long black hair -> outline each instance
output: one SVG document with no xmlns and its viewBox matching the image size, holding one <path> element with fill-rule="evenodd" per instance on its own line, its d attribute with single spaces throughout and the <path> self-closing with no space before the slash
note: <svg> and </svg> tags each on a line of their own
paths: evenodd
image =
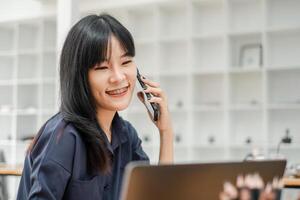
<svg viewBox="0 0 300 200">
<path fill-rule="evenodd" d="M 106 60 L 109 52 L 107 52 L 109 43 L 112 36 L 116 37 L 122 47 L 130 56 L 135 57 L 135 52 L 134 41 L 129 31 L 118 21 L 113 17 L 107 14 L 90 15 L 83 18 L 70 29 L 63 46 L 60 61 L 60 86 L 61 102 L 60 111 L 67 122 L 71 122 L 80 133 L 87 149 L 87 164 L 89 171 L 96 171 L 107 172 L 110 168 L 110 163 L 104 141 L 103 135 L 99 133 L 98 125 L 96 115 L 96 104 L 91 92 L 88 80 L 88 71 L 96 65 Z"/>
<path fill-rule="evenodd" d="M 97 121 L 97 116 L 96 103 L 91 91 L 88 80 L 88 71 L 96 65 L 108 59 L 110 52 L 107 52 L 113 35 L 120 43 L 125 52 L 130 56 L 135 57 L 135 52 L 134 41 L 129 31 L 117 20 L 113 17 L 107 14 L 90 15 L 83 18 L 74 25 L 69 32 L 64 43 L 60 59 L 60 96 L 61 100 L 60 111 L 64 119 L 68 123 L 72 123 L 79 132 L 86 146 L 87 160 L 87 165 L 88 173 L 100 172 L 105 173 L 110 171 L 111 165 L 107 150 L 105 145 L 103 132 L 99 131 L 100 124 Z M 43 130 L 44 124 L 29 147 L 27 152 L 31 152 Z"/>
</svg>

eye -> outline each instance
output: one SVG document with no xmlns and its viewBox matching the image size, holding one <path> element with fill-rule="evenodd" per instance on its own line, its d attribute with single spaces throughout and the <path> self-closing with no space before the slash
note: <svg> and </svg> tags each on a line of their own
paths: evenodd
<svg viewBox="0 0 300 200">
<path fill-rule="evenodd" d="M 94 70 L 104 70 L 109 68 L 106 66 L 98 66 L 94 68 L 96 69 Z"/>
<path fill-rule="evenodd" d="M 126 65 L 132 62 L 132 60 L 128 60 L 124 62 L 123 61 L 122 65 Z"/>
</svg>

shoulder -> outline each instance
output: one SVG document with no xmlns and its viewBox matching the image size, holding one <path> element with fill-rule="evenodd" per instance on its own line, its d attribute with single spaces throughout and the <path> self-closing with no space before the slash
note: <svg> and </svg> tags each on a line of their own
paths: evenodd
<svg viewBox="0 0 300 200">
<path fill-rule="evenodd" d="M 71 123 L 67 123 L 60 114 L 57 114 L 47 121 L 44 126 L 41 133 L 34 146 L 31 153 L 31 157 L 34 159 L 40 157 L 44 161 L 51 160 L 65 168 L 67 171 L 71 171 L 73 163 L 73 159 L 75 152 L 78 147 L 77 143 L 78 144 L 82 144 L 81 139 L 78 132 Z"/>
</svg>

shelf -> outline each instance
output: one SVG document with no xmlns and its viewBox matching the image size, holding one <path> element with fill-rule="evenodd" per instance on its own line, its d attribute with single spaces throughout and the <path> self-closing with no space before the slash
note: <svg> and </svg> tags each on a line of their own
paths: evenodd
<svg viewBox="0 0 300 200">
<path fill-rule="evenodd" d="M 278 144 L 282 137 L 286 135 L 286 130 L 289 129 L 289 133 L 293 140 L 293 143 L 300 144 L 300 134 L 299 136 L 300 129 L 300 125 L 299 121 L 300 117 L 300 110 L 271 110 L 267 113 L 269 113 L 269 135 L 271 136 L 269 140 L 270 144 Z"/>
<path fill-rule="evenodd" d="M 300 64 L 298 65 L 282 66 L 269 66 L 266 70 L 270 72 L 273 71 L 286 71 L 295 70 L 299 70 L 300 68 Z"/>
<path fill-rule="evenodd" d="M 208 104 L 198 104 L 193 106 L 193 110 L 196 112 L 207 112 L 211 111 L 213 112 L 217 111 L 221 111 L 225 108 L 220 104 L 216 103 L 210 103 L 212 104 L 206 103 Z"/>
<path fill-rule="evenodd" d="M 295 70 L 275 71 L 270 71 L 268 74 L 269 99 L 269 103 L 272 104 L 297 104 L 300 100 L 300 93 L 292 90 L 291 89 L 298 85 L 300 85 L 300 69 Z"/>
<path fill-rule="evenodd" d="M 262 104 L 257 102 L 252 102 L 254 103 L 244 104 L 238 104 L 230 105 L 229 108 L 231 111 L 259 111 L 263 109 Z"/>
<path fill-rule="evenodd" d="M 10 145 L 0 145 L 1 158 L 1 162 L 7 163 L 8 164 L 12 164 L 12 160 L 13 156 L 12 154 L 11 147 Z M 3 156 L 4 158 L 4 159 L 2 158 Z"/>
<path fill-rule="evenodd" d="M 55 20 L 44 20 L 43 23 L 43 41 L 42 43 L 43 49 L 55 49 L 56 47 L 56 39 L 57 29 L 56 27 L 57 25 Z"/>
<path fill-rule="evenodd" d="M 0 84 L 0 92 L 1 96 L 0 101 L 0 110 L 4 112 L 9 112 L 13 107 L 13 87 L 11 86 L 1 86 Z"/>
<path fill-rule="evenodd" d="M 1 129 L 0 134 L 0 141 L 3 140 L 7 140 L 11 139 L 12 131 L 12 117 L 10 116 L 4 116 L 0 115 L 0 125 Z"/>
<path fill-rule="evenodd" d="M 175 41 L 173 42 L 166 42 L 159 44 L 161 45 L 160 50 L 161 54 L 159 56 L 161 61 L 159 66 L 161 70 L 165 72 L 178 71 L 182 72 L 186 71 L 187 66 L 187 43 L 184 41 Z"/>
<path fill-rule="evenodd" d="M 186 12 L 187 10 L 185 4 L 182 3 L 176 4 L 161 5 L 159 8 L 159 18 L 160 16 L 159 31 L 160 29 L 159 36 L 162 37 L 185 37 L 187 33 L 186 31 L 188 27 L 187 26 L 187 16 Z"/>
<path fill-rule="evenodd" d="M 211 74 L 209 75 L 196 75 L 192 77 L 193 89 L 194 87 L 193 96 L 194 96 L 193 103 L 195 105 L 207 105 L 218 106 L 223 104 L 224 92 L 224 78 L 223 74 Z"/>
<path fill-rule="evenodd" d="M 268 27 L 272 28 L 275 27 L 298 26 L 300 25 L 299 18 L 300 20 L 300 12 L 299 14 L 300 6 L 300 2 L 297 0 L 287 0 L 283 1 L 279 0 L 267 0 L 267 23 Z"/>
<path fill-rule="evenodd" d="M 261 73 L 253 72 L 254 73 L 242 74 L 239 73 L 235 74 L 231 74 L 230 79 L 230 102 L 234 105 L 249 105 L 256 106 L 262 103 L 262 75 Z"/>
<path fill-rule="evenodd" d="M 238 111 L 231 111 L 230 114 L 230 135 L 229 137 L 231 141 L 231 143 L 238 144 L 262 144 L 266 142 L 264 137 L 263 136 L 263 115 L 262 111 L 252 110 L 240 110 Z"/>
<path fill-rule="evenodd" d="M 196 36 L 211 35 L 220 35 L 224 33 L 226 20 L 225 22 L 224 6 L 223 3 L 218 2 L 204 3 L 199 1 L 195 2 L 192 3 L 192 34 Z"/>
<path fill-rule="evenodd" d="M 42 97 L 41 108 L 43 110 L 53 110 L 55 108 L 56 102 L 55 96 L 56 92 L 56 85 L 55 83 L 49 84 L 50 83 L 44 84 L 46 83 L 42 84 L 41 97 Z"/>
<path fill-rule="evenodd" d="M 12 80 L 13 79 L 14 67 L 14 57 L 10 56 L 0 56 L 0 81 Z"/>
<path fill-rule="evenodd" d="M 54 52 L 46 52 L 48 53 L 43 53 L 42 62 L 42 77 L 45 78 L 54 78 L 56 75 L 57 68 L 56 59 L 56 53 Z"/>
<path fill-rule="evenodd" d="M 239 31 L 243 30 L 244 31 L 259 30 L 262 28 L 263 24 L 263 15 L 262 4 L 262 0 L 245 1 L 235 0 L 230 0 L 228 1 L 229 5 L 229 12 L 229 26 L 230 30 Z"/>
<path fill-rule="evenodd" d="M 230 65 L 231 67 L 240 66 L 246 68 L 252 68 L 256 69 L 261 65 L 264 63 L 262 55 L 263 55 L 264 48 L 262 45 L 262 35 L 259 33 L 247 33 L 249 34 L 239 35 L 231 35 L 229 39 L 230 45 L 229 43 L 230 49 Z M 261 47 L 261 52 L 259 53 L 259 57 L 255 56 L 255 52 L 251 52 L 250 50 L 259 51 L 254 49 L 260 48 L 258 47 Z M 249 54 L 247 56 L 246 52 L 248 50 Z M 247 59 L 253 59 L 251 60 L 247 61 L 249 60 Z"/>
<path fill-rule="evenodd" d="M 34 107 L 27 107 L 29 108 L 21 109 L 16 110 L 17 115 L 22 116 L 37 115 L 38 113 L 38 109 Z"/>
<path fill-rule="evenodd" d="M 300 110 L 300 102 L 298 103 L 285 103 L 279 104 L 281 103 L 273 104 L 268 105 L 268 109 L 273 110 Z"/>
<path fill-rule="evenodd" d="M 290 32 L 268 33 L 268 47 L 269 51 L 268 58 L 268 65 L 275 66 L 288 66 L 299 65 L 300 63 L 300 56 L 299 58 L 300 50 L 300 46 L 298 45 L 300 42 L 300 31 Z"/>
<path fill-rule="evenodd" d="M 156 46 L 152 43 L 142 44 L 136 43 L 136 62 L 138 67 L 141 71 L 142 72 L 148 74 L 154 74 L 157 69 L 157 61 L 156 63 L 157 57 L 156 59 L 155 53 L 157 50 Z"/>
<path fill-rule="evenodd" d="M 189 130 L 188 123 L 187 125 L 188 121 L 187 116 L 187 112 L 179 113 L 170 111 L 171 116 L 172 120 L 174 135 L 174 140 L 177 146 L 178 145 L 188 145 L 187 142 L 188 141 L 186 135 L 187 130 Z"/>
<path fill-rule="evenodd" d="M 34 137 L 36 134 L 38 130 L 37 129 L 37 116 L 35 115 L 21 115 L 17 117 L 17 136 L 16 136 L 18 140 L 22 140 L 25 138 L 30 137 Z"/>
<path fill-rule="evenodd" d="M 18 58 L 17 79 L 36 79 L 38 76 L 39 69 L 38 66 L 38 56 L 36 55 L 19 55 Z"/>
<path fill-rule="evenodd" d="M 15 30 L 14 26 L 6 25 L 1 25 L 0 28 L 0 52 L 12 52 L 15 48 Z"/>
<path fill-rule="evenodd" d="M 222 37 L 218 38 L 202 39 L 193 39 L 192 46 L 193 50 L 191 51 L 193 52 L 192 59 L 192 65 L 195 71 L 208 69 L 211 70 L 221 70 L 225 68 L 226 59 L 225 58 L 225 48 L 224 41 Z"/>
<path fill-rule="evenodd" d="M 157 129 L 150 119 L 145 108 L 145 111 L 141 113 L 128 113 L 127 116 L 128 121 L 134 126 L 139 136 L 143 142 L 143 144 L 153 144 L 155 140 L 159 137 L 159 134 Z"/>
<path fill-rule="evenodd" d="M 160 83 L 161 87 L 167 95 L 168 97 L 168 101 L 169 107 L 176 107 L 185 108 L 187 105 L 187 101 L 186 97 L 188 96 L 187 89 L 185 88 L 188 88 L 187 77 L 183 76 L 184 77 L 160 77 Z"/>
<path fill-rule="evenodd" d="M 137 40 L 145 39 L 150 40 L 155 38 L 156 34 L 155 20 L 155 16 L 154 9 L 148 6 L 146 7 L 148 8 L 143 7 L 145 8 L 133 9 L 128 11 L 128 17 L 131 24 L 131 32 L 134 38 Z"/>
<path fill-rule="evenodd" d="M 194 147 L 193 154 L 193 162 L 202 162 L 200 163 L 207 162 L 218 162 L 226 160 L 226 149 L 224 148 L 211 148 L 203 147 L 205 148 L 198 147 Z"/>
<path fill-rule="evenodd" d="M 229 68 L 229 73 L 234 74 L 243 74 L 258 73 L 262 73 L 263 69 L 261 66 L 257 66 L 257 67 L 250 68 L 239 66 L 233 66 L 230 70 Z"/>
<path fill-rule="evenodd" d="M 23 23 L 19 24 L 18 45 L 18 49 L 22 51 L 31 50 L 37 50 L 40 44 L 39 42 L 40 40 L 40 30 L 38 24 L 33 22 L 31 23 Z"/>
<path fill-rule="evenodd" d="M 18 93 L 17 104 L 18 109 L 30 109 L 32 108 L 37 109 L 38 107 L 38 85 L 32 84 L 34 85 L 20 85 L 18 89 Z"/>
<path fill-rule="evenodd" d="M 224 112 L 222 111 L 204 111 L 202 112 L 196 112 L 193 114 L 194 124 L 193 131 L 194 129 L 194 134 L 192 135 L 193 141 L 193 146 L 204 145 L 222 145 L 225 139 L 224 136 Z"/>
</svg>

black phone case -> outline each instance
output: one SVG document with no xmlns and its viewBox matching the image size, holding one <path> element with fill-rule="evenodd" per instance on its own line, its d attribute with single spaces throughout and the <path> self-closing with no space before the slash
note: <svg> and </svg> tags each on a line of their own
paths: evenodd
<svg viewBox="0 0 300 200">
<path fill-rule="evenodd" d="M 149 93 L 145 93 L 144 91 L 147 87 L 143 81 L 142 82 L 141 76 L 137 68 L 137 79 L 142 89 L 142 91 L 144 95 L 145 103 L 146 107 L 151 114 L 154 121 L 157 121 L 159 116 L 159 105 L 157 103 L 149 102 L 148 99 L 150 99 L 152 96 L 153 95 Z"/>
</svg>

